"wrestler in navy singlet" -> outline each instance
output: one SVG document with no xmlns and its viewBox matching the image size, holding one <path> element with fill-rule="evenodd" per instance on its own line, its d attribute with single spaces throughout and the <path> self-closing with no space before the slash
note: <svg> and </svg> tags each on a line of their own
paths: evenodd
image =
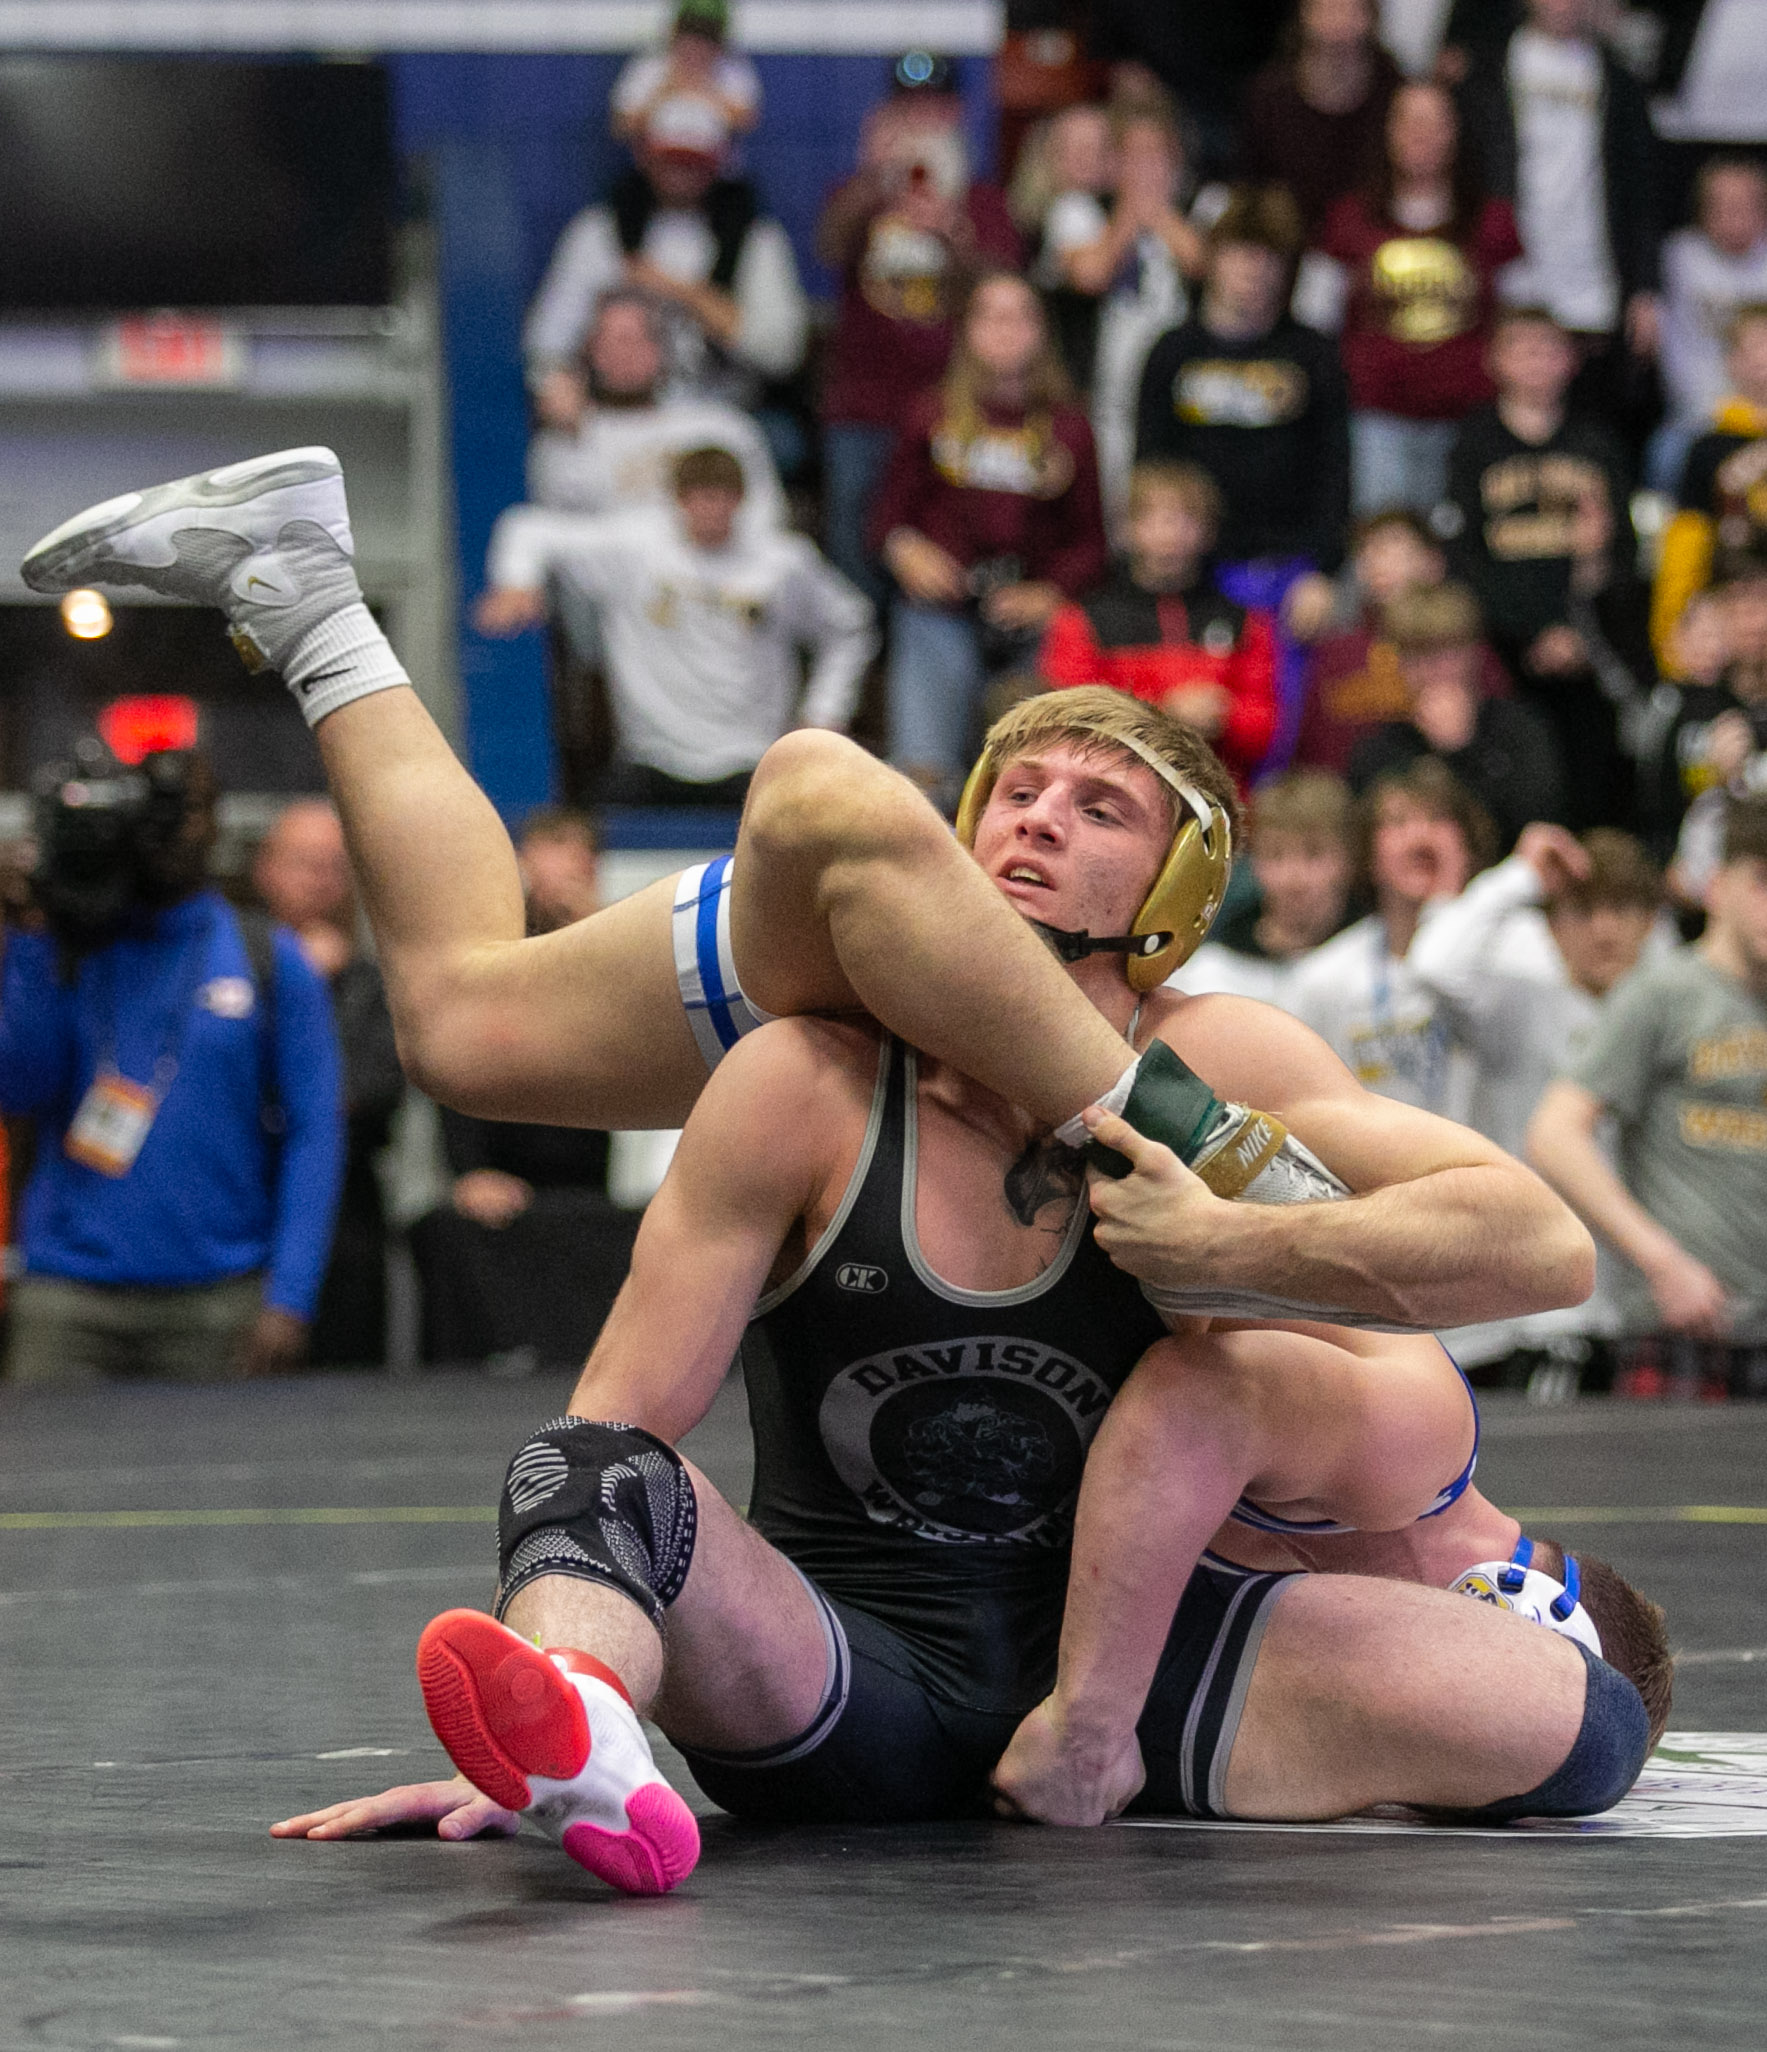
<svg viewBox="0 0 1767 2052">
<path fill-rule="evenodd" d="M 1048 1686 L 1065 1587 L 1073 1517 L 1086 1451 L 1115 1392 L 1165 1328 L 1134 1283 L 1096 1247 L 1081 1197 L 1051 1268 L 1023 1287 L 994 1293 L 964 1290 L 935 1277 L 914 1226 L 917 1137 L 914 1053 L 886 1039 L 864 1147 L 839 1213 L 798 1273 L 762 1300 L 741 1349 L 758 1453 L 750 1520 L 828 1594 L 892 1625 L 914 1644 L 923 1673 L 950 1700 L 984 1711 L 1023 1710 Z"/>
<path fill-rule="evenodd" d="M 901 1821 L 987 1814 L 993 1801 L 987 1778 L 1020 1719 L 1053 1685 L 1077 1497 L 1086 1453 L 1114 1393 L 1166 1328 L 1132 1281 L 1098 1250 L 1080 1199 L 1052 1266 L 1028 1285 L 996 1293 L 959 1289 L 934 1275 L 915 1231 L 917 1108 L 914 1054 L 885 1039 L 863 1148 L 838 1212 L 798 1272 L 760 1301 L 741 1349 L 757 1457 L 749 1519 L 804 1575 L 821 1613 L 830 1654 L 828 1693 L 804 1733 L 748 1755 L 681 1749 L 701 1789 L 735 1815 L 780 1822 Z M 1149 1779 L 1135 1808 L 1158 1814 L 1222 1815 L 1226 1770 L 1264 1629 L 1289 1574 L 1248 1570 L 1206 1555 L 1185 1589 L 1138 1729 Z"/>
</svg>

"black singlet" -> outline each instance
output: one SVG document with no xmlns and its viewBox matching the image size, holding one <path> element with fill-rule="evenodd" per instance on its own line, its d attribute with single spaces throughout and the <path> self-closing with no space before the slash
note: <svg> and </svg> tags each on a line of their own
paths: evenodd
<svg viewBox="0 0 1767 2052">
<path fill-rule="evenodd" d="M 741 1348 L 758 1460 L 749 1515 L 758 1530 L 831 1595 L 893 1626 L 918 1662 L 918 1677 L 948 1700 L 977 1710 L 1018 1712 L 1047 1689 L 1060 1627 L 1075 1504 L 1086 1452 L 1112 1396 L 1165 1327 L 1134 1284 L 1096 1248 L 1085 1203 L 1078 1204 L 1054 1264 L 1031 1283 L 1003 1292 L 966 1291 L 937 1278 L 921 1250 L 915 1225 L 916 1067 L 913 1051 L 886 1037 L 863 1148 L 839 1210 L 799 1271 L 761 1300 Z"/>
</svg>

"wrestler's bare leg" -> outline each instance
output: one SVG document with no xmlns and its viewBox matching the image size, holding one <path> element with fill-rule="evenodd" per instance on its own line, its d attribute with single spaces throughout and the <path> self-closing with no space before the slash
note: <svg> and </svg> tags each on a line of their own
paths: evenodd
<svg viewBox="0 0 1767 2052">
<path fill-rule="evenodd" d="M 1580 1732 L 1588 1672 L 1575 1644 L 1528 1622 L 1444 1590 L 1337 1575 L 1298 1576 L 1279 1592 L 1260 1648 L 1225 1781 L 1226 1808 L 1235 1817 L 1303 1819 L 1345 1815 L 1378 1802 L 1456 1809 L 1474 1808 L 1537 1788 L 1564 1764 Z"/>
<path fill-rule="evenodd" d="M 341 472 L 329 450 L 289 450 L 109 500 L 73 515 L 27 553 L 20 574 L 44 594 L 101 582 L 222 608 L 240 648 L 287 679 L 312 718 L 375 926 L 405 1064 L 432 1096 L 480 1114 L 607 1126 L 679 1123 L 704 1079 L 674 988 L 666 887 L 557 935 L 526 941 L 516 867 L 502 826 L 409 687 L 357 586 Z M 795 741 L 759 780 L 737 964 L 757 977 L 762 1005 L 797 1009 L 869 1005 L 882 1020 L 1050 1119 L 1066 1118 L 1106 1092 L 1127 1066 L 1119 1040 L 979 879 L 910 785 L 834 739 Z M 777 902 L 781 932 L 770 942 L 754 908 Z M 946 997 L 982 982 L 981 1001 Z"/>
<path fill-rule="evenodd" d="M 819 1612 L 802 1579 L 783 1557 L 743 1520 L 697 1469 L 688 1464 L 699 1512 L 692 1567 L 681 1593 L 668 1610 L 667 1643 L 633 1602 L 607 1588 L 572 1577 L 542 1576 L 522 1589 L 508 1606 L 504 1619 L 512 1629 L 545 1645 L 591 1653 L 618 1672 L 636 1706 L 679 1744 L 735 1753 L 766 1748 L 804 1732 L 819 1708 L 827 1679 L 825 1642 Z"/>
<path fill-rule="evenodd" d="M 1046 1822 L 1093 1824 L 1134 1796 L 1141 1774 L 1135 1731 L 1181 1594 L 1209 1540 L 1242 1497 L 1294 1521 L 1332 1521 L 1374 1532 L 1412 1523 L 1467 1464 L 1474 1441 L 1474 1414 L 1461 1379 L 1434 1338 L 1246 1325 L 1167 1339 L 1150 1349 L 1113 1401 L 1089 1453 L 1080 1495 L 1055 1691 L 1023 1723 L 995 1773 L 996 1787 L 1014 1806 Z"/>
<path fill-rule="evenodd" d="M 1277 1594 L 1262 1640 L 1225 1778 L 1225 1807 L 1234 1817 L 1301 1820 L 1342 1816 L 1380 1802 L 1452 1809 L 1474 1808 L 1537 1788 L 1563 1765 L 1579 1735 L 1588 1673 L 1572 1642 L 1490 1607 L 1423 1586 L 1339 1575 L 1298 1575 Z M 435 1816 L 449 1836 L 486 1828 L 510 1828 L 514 1821 L 460 1785 L 424 1784 L 318 1812 L 275 1826 L 278 1835 L 332 1837 Z"/>
<path fill-rule="evenodd" d="M 806 730 L 776 742 L 755 771 L 733 870 L 732 943 L 744 990 L 758 1006 L 778 1014 L 862 1008 L 908 1041 L 1054 1125 L 1101 1096 L 1117 1081 L 1128 1061 L 1125 1043 L 957 842 L 928 799 L 904 777 L 841 736 Z"/>
<path fill-rule="evenodd" d="M 514 853 L 501 821 L 412 692 L 398 688 L 347 704 L 321 722 L 316 734 L 363 888 L 407 1068 L 439 1100 L 481 1114 L 615 1127 L 681 1123 L 704 1082 L 705 1067 L 678 999 L 670 924 L 672 882 L 660 883 L 558 934 L 526 939 Z M 900 775 L 839 736 L 804 733 L 775 744 L 758 771 L 738 844 L 732 911 L 733 950 L 746 991 L 761 1008 L 779 1013 L 859 1008 L 1053 1123 L 1108 1091 L 1127 1063 L 1126 1045 L 960 848 L 932 806 Z"/>
<path fill-rule="evenodd" d="M 514 849 L 503 823 L 412 690 L 386 690 L 345 705 L 320 722 L 315 734 L 350 845 L 408 1075 L 439 1101 L 485 1116 L 611 1127 L 673 1126 L 684 1122 L 707 1072 L 682 1006 L 673 965 L 670 882 L 664 881 L 558 932 L 528 939 Z"/>
</svg>

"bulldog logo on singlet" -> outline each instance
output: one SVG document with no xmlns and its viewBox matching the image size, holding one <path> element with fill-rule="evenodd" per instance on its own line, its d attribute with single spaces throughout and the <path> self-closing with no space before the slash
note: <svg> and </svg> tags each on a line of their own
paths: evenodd
<svg viewBox="0 0 1767 2052">
<path fill-rule="evenodd" d="M 1096 1373 L 1062 1352 L 1009 1335 L 987 1335 L 942 1345 L 895 1349 L 852 1363 L 832 1380 L 822 1400 L 819 1425 L 831 1463 L 874 1521 L 942 1543 L 1009 1543 L 1056 1547 L 1067 1542 L 1085 1454 L 1112 1393 Z"/>
</svg>

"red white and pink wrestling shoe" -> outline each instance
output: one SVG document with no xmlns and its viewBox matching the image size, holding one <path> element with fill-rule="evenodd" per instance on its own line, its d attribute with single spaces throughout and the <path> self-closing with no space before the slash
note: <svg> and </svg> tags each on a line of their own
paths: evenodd
<svg viewBox="0 0 1767 2052">
<path fill-rule="evenodd" d="M 576 1862 L 624 1893 L 663 1894 L 690 1875 L 700 1855 L 697 1823 L 684 1801 L 659 1775 L 639 1719 L 617 1674 L 593 1657 L 576 1651 L 542 1650 L 484 1613 L 456 1608 L 435 1618 L 419 1638 L 417 1672 L 431 1726 L 461 1773 L 493 1801 L 532 1820 Z"/>
</svg>

